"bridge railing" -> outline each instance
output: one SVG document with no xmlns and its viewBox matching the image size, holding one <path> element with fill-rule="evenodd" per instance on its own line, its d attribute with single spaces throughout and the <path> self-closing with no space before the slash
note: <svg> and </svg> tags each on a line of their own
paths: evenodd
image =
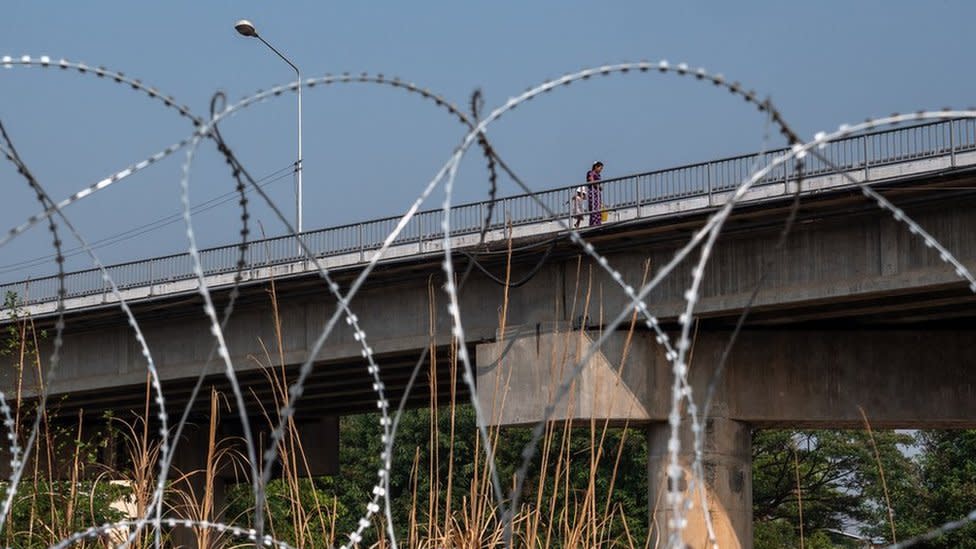
<svg viewBox="0 0 976 549">
<path fill-rule="evenodd" d="M 976 122 L 972 119 L 953 119 L 858 135 L 832 142 L 819 152 L 827 162 L 810 155 L 805 159 L 804 177 L 814 177 L 839 170 L 848 172 L 862 170 L 868 180 L 871 168 L 928 158 L 950 156 L 955 166 L 955 154 L 976 150 Z M 777 149 L 758 154 L 731 157 L 601 181 L 602 199 L 606 209 L 612 211 L 732 190 L 753 172 L 787 150 Z M 317 257 L 327 257 L 353 254 L 364 261 L 370 252 L 379 248 L 398 223 L 400 216 L 380 219 L 306 232 L 300 236 Z M 561 219 L 571 220 L 571 198 L 576 185 L 498 199 L 493 207 L 490 229 L 502 228 L 508 223 L 517 226 Z M 106 270 L 120 289 L 157 285 L 194 278 L 192 262 L 187 252 L 108 266 Z M 294 262 L 301 259 L 293 236 L 282 236 L 250 242 L 245 253 L 246 269 Z M 394 241 L 394 245 L 416 245 L 418 253 L 424 252 L 425 245 L 441 237 L 443 210 L 420 211 Z M 57 297 L 59 284 L 56 275 L 0 285 L 0 295 L 16 294 L 19 304 L 26 305 L 54 301 Z M 486 201 L 459 205 L 450 212 L 451 236 L 477 234 L 481 229 L 490 204 Z M 65 276 L 65 298 L 105 294 L 111 288 L 97 268 L 70 273 Z M 200 255 L 204 274 L 209 275 L 235 272 L 240 255 L 239 244 L 201 250 Z M 758 185 L 767 185 L 796 178 L 794 160 L 772 170 Z"/>
</svg>

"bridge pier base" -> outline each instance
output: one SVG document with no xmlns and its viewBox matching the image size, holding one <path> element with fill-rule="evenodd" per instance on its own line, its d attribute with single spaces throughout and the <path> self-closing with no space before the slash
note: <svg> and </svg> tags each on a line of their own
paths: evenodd
<svg viewBox="0 0 976 549">
<path fill-rule="evenodd" d="M 667 444 L 671 436 L 671 427 L 666 423 L 656 422 L 647 427 L 648 453 L 648 498 L 650 509 L 652 545 L 668 547 L 669 526 L 676 517 L 669 502 L 669 489 L 671 495 L 692 502 L 691 508 L 683 511 L 685 525 L 681 540 L 686 546 L 695 549 L 711 548 L 705 514 L 702 507 L 702 488 L 717 545 L 723 549 L 751 549 L 753 537 L 751 439 L 751 430 L 748 424 L 723 418 L 713 418 L 706 421 L 702 461 L 704 486 L 693 486 L 694 442 L 688 419 L 683 422 L 679 434 L 681 448 L 678 459 L 684 475 L 678 486 L 670 486 L 667 471 L 670 461 Z"/>
<path fill-rule="evenodd" d="M 720 548 L 752 548 L 752 507 L 751 428 L 863 428 L 866 415 L 874 428 L 971 428 L 976 420 L 976 387 L 971 366 L 976 363 L 976 341 L 971 331 L 955 327 L 923 329 L 909 326 L 883 329 L 826 329 L 748 328 L 739 333 L 736 344 L 725 358 L 723 375 L 717 379 L 711 411 L 714 417 L 704 424 L 703 472 L 706 498 Z M 629 426 L 648 425 L 648 473 L 650 516 L 659 542 L 667 546 L 668 519 L 672 518 L 667 496 L 668 489 L 688 493 L 694 447 L 688 419 L 682 422 L 680 464 L 684 471 L 685 484 L 669 488 L 666 474 L 673 373 L 664 349 L 654 343 L 655 333 L 609 333 L 600 349 L 593 349 L 598 334 L 557 325 L 519 331 L 478 346 L 478 399 L 493 425 L 531 425 L 543 419 L 585 425 L 594 420 Z M 730 331 L 703 329 L 696 336 L 688 380 L 699 406 L 725 353 Z M 682 540 L 694 549 L 708 547 L 700 493 L 690 493 L 694 500 Z M 564 399 L 555 402 L 558 387 L 568 387 Z"/>
<path fill-rule="evenodd" d="M 206 426 L 198 426 L 188 425 L 173 457 L 173 469 L 170 473 L 174 489 L 182 494 L 170 497 L 178 518 L 214 521 L 218 522 L 222 521 L 229 481 L 226 475 L 227 464 L 217 460 L 215 444 L 219 443 L 220 436 L 218 428 L 214 434 L 215 438 L 213 445 L 210 440 L 211 434 Z M 217 531 L 200 531 L 182 526 L 176 526 L 171 532 L 171 546 L 193 549 L 208 549 L 216 543 Z"/>
<path fill-rule="evenodd" d="M 630 339 L 622 332 L 611 336 L 583 366 L 566 400 L 555 408 L 552 420 L 588 423 L 591 419 L 608 420 L 617 425 L 645 425 L 647 436 L 647 471 L 649 514 L 653 546 L 668 547 L 669 521 L 675 518 L 668 501 L 669 488 L 674 490 L 674 496 L 692 502 L 692 507 L 683 514 L 686 521 L 681 542 L 693 549 L 710 549 L 710 537 L 701 503 L 704 495 L 716 542 L 723 549 L 751 549 L 753 545 L 751 424 L 727 418 L 728 403 L 719 397 L 711 410 L 721 416 L 710 418 L 704 425 L 702 465 L 704 486 L 691 484 L 695 451 L 690 419 L 683 420 L 679 433 L 680 448 L 679 465 L 683 470 L 683 481 L 677 486 L 669 486 L 668 479 L 670 427 L 666 420 L 670 398 L 669 365 L 661 360 L 650 336 L 642 333 Z M 545 406 L 552 401 L 557 386 L 571 374 L 572 366 L 593 343 L 594 339 L 589 333 L 575 331 L 553 332 L 522 337 L 515 341 L 478 345 L 478 358 L 480 370 L 478 395 L 493 424 L 526 425 L 542 419 Z M 691 382 L 702 385 L 696 377 Z"/>
</svg>

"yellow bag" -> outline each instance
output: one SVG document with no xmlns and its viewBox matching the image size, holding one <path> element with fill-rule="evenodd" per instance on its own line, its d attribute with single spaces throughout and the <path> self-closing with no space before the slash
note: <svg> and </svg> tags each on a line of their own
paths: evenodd
<svg viewBox="0 0 976 549">
<path fill-rule="evenodd" d="M 605 207 L 603 208 L 602 208 L 600 213 L 601 219 L 602 222 L 606 222 L 608 220 L 609 214 L 609 210 Z"/>
</svg>

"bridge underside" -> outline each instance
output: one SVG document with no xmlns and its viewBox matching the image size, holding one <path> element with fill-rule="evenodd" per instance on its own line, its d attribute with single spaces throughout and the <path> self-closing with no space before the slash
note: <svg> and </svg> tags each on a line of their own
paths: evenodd
<svg viewBox="0 0 976 549">
<path fill-rule="evenodd" d="M 376 356 L 385 388 L 385 395 L 395 407 L 406 397 L 406 409 L 448 404 L 453 396 L 459 401 L 468 401 L 470 392 L 450 365 L 448 348 L 439 347 L 434 350 L 435 360 L 430 361 L 430 352 Z M 373 412 L 377 410 L 377 394 L 373 389 L 373 378 L 367 373 L 365 365 L 358 361 L 317 362 L 304 384 L 305 397 L 298 402 L 295 418 L 300 421 L 321 417 Z M 100 390 L 77 391 L 67 395 L 58 395 L 51 411 L 61 417 L 77 417 L 79 413 L 90 419 L 97 419 L 110 409 L 114 414 L 134 412 L 141 414 L 146 404 L 147 382 L 136 385 L 121 386 L 111 393 Z M 255 413 L 255 419 L 263 417 L 264 411 L 273 415 L 276 410 L 268 404 L 282 401 L 288 387 L 299 377 L 300 365 L 293 364 L 283 367 L 279 366 L 243 369 L 236 374 L 247 408 Z M 214 390 L 230 402 L 233 394 L 231 382 L 223 372 L 223 363 L 212 361 L 191 408 L 191 417 L 204 417 L 208 414 L 210 390 Z M 162 386 L 170 418 L 184 412 L 197 382 L 197 378 L 164 379 Z M 412 376 L 415 380 L 406 393 Z"/>
<path fill-rule="evenodd" d="M 747 328 L 741 332 L 723 363 L 732 332 L 699 327 L 692 343 L 688 382 L 700 407 L 711 384 L 715 386 L 710 415 L 747 423 L 755 427 L 864 428 L 862 409 L 873 427 L 885 428 L 976 428 L 976 377 L 971 370 L 976 361 L 976 336 L 971 329 L 891 329 L 883 330 Z M 652 332 L 643 331 L 634 333 L 614 332 L 588 362 L 579 367 L 581 374 L 565 400 L 555 410 L 554 420 L 587 420 L 595 418 L 632 423 L 666 422 L 672 407 L 672 366 Z M 478 394 L 483 409 L 496 411 L 491 422 L 506 425 L 531 424 L 540 420 L 560 385 L 571 378 L 572 368 L 599 337 L 596 332 L 552 331 L 518 336 L 513 340 L 479 345 L 477 361 L 494 367 L 481 369 Z"/>
</svg>

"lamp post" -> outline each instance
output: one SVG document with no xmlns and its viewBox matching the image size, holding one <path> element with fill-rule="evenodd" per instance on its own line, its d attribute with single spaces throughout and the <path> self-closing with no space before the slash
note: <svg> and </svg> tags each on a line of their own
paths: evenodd
<svg viewBox="0 0 976 549">
<path fill-rule="evenodd" d="M 257 33 L 256 29 L 250 21 L 243 19 L 234 24 L 237 32 L 243 36 L 257 38 L 290 66 L 296 73 L 299 84 L 297 88 L 298 104 L 298 153 L 295 171 L 297 192 L 296 197 L 296 229 L 299 234 L 303 229 L 302 202 L 303 198 L 302 177 L 303 168 L 302 147 L 302 97 L 301 74 L 299 68 Z"/>
</svg>

